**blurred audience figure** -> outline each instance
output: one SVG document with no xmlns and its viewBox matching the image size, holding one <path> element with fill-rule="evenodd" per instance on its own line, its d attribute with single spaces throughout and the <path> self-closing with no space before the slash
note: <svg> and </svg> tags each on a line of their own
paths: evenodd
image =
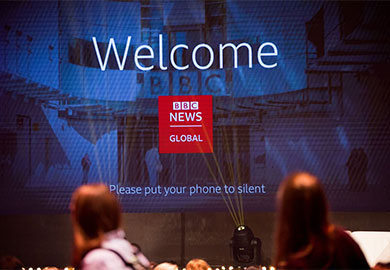
<svg viewBox="0 0 390 270">
<path fill-rule="evenodd" d="M 390 269 L 390 262 L 386 263 L 380 262 L 376 264 L 373 269 L 376 270 Z"/>
<path fill-rule="evenodd" d="M 205 261 L 201 259 L 193 259 L 189 261 L 186 266 L 186 270 L 211 270 L 211 268 L 209 264 Z"/>
<path fill-rule="evenodd" d="M 164 262 L 162 263 L 161 263 L 157 265 L 152 269 L 154 270 L 178 270 L 178 265 L 173 263 L 168 262 Z"/>
<path fill-rule="evenodd" d="M 278 208 L 278 218 L 276 236 L 276 262 L 277 268 L 284 269 L 368 269 L 370 268 L 359 246 L 345 231 L 329 222 L 328 215 L 328 207 L 326 197 L 323 189 L 318 179 L 314 176 L 304 172 L 298 172 L 287 176 L 280 186 L 277 194 Z"/>
<path fill-rule="evenodd" d="M 139 249 L 128 242 L 125 238 L 125 234 L 121 227 L 121 217 L 120 206 L 118 201 L 114 194 L 112 194 L 106 186 L 102 184 L 92 184 L 79 187 L 73 194 L 70 207 L 73 227 L 74 240 L 73 257 L 73 265 L 76 269 L 89 270 L 107 270 L 111 269 L 120 270 L 125 269 L 144 270 L 149 268 L 149 262 Z"/>
<path fill-rule="evenodd" d="M 0 269 L 19 269 L 21 270 L 24 266 L 23 264 L 17 257 L 9 255 L 5 255 L 0 257 Z"/>
</svg>

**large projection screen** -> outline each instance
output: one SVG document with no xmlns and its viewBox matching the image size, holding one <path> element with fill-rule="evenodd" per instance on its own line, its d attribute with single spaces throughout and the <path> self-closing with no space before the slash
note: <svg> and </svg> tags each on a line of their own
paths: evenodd
<svg viewBox="0 0 390 270">
<path fill-rule="evenodd" d="M 67 213 L 72 192 L 83 183 L 104 182 L 119 196 L 124 212 L 215 211 L 274 211 L 277 186 L 289 172 L 307 171 L 318 176 L 325 188 L 332 211 L 390 211 L 390 161 L 390 90 L 390 50 L 388 2 L 259 1 L 196 1 L 142 0 L 135 1 L 49 1 L 1 2 L 0 59 L 0 213 Z M 166 100 L 183 106 L 168 121 L 192 118 L 208 122 L 202 137 L 169 136 L 175 126 L 161 122 L 171 103 L 163 105 Z M 186 101 L 193 106 L 193 116 L 184 111 Z M 166 144 L 162 135 L 177 141 Z M 198 126 L 186 125 L 190 133 Z M 195 109 L 204 110 L 202 115 L 196 115 Z M 197 144 L 199 140 L 206 141 L 204 147 Z"/>
</svg>

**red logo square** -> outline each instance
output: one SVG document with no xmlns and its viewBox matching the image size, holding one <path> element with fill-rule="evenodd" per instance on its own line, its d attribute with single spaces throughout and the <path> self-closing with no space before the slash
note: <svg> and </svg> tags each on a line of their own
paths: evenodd
<svg viewBox="0 0 390 270">
<path fill-rule="evenodd" d="M 211 95 L 205 95 L 201 96 L 158 96 L 159 123 L 159 153 L 213 153 L 213 117 L 212 113 L 213 109 Z"/>
</svg>

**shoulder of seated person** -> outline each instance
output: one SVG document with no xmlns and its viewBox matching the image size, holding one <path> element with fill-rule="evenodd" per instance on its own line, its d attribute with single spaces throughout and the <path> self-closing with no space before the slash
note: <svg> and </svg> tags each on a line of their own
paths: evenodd
<svg viewBox="0 0 390 270">
<path fill-rule="evenodd" d="M 344 254 L 349 254 L 360 255 L 360 252 L 363 256 L 363 254 L 360 247 L 350 234 L 346 232 L 343 228 L 339 227 L 336 227 L 335 234 L 336 249 L 337 248 L 343 251 Z"/>
<path fill-rule="evenodd" d="M 341 227 L 337 226 L 335 226 L 334 232 L 334 236 L 335 235 L 340 238 L 347 239 L 349 241 L 355 242 L 354 241 L 351 235 L 347 232 Z"/>
</svg>

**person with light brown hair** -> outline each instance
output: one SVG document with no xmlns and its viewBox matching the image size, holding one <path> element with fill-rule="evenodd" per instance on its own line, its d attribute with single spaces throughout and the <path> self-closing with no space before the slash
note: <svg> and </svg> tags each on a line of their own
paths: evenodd
<svg viewBox="0 0 390 270">
<path fill-rule="evenodd" d="M 189 261 L 186 266 L 186 270 L 211 270 L 211 268 L 209 264 L 204 260 L 200 259 L 193 259 Z"/>
<path fill-rule="evenodd" d="M 359 246 L 345 231 L 329 222 L 327 200 L 322 186 L 316 177 L 306 172 L 299 172 L 288 175 L 280 186 L 277 194 L 278 208 L 278 216 L 276 236 L 276 267 L 284 269 L 369 269 L 369 266 Z"/>
<path fill-rule="evenodd" d="M 119 270 L 125 269 L 144 270 L 149 268 L 149 262 L 143 254 L 126 240 L 124 231 L 121 228 L 121 212 L 119 203 L 115 195 L 110 192 L 106 185 L 102 184 L 91 184 L 79 187 L 73 194 L 70 207 L 73 227 L 74 238 L 73 261 L 73 266 L 78 269 L 89 270 L 89 269 L 100 270 L 112 269 Z"/>
</svg>

